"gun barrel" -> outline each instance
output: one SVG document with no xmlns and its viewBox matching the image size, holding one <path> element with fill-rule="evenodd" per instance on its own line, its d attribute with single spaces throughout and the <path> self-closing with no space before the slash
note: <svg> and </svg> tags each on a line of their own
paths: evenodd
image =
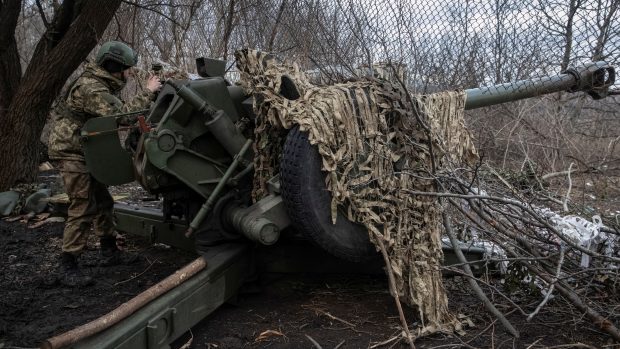
<svg viewBox="0 0 620 349">
<path fill-rule="evenodd" d="M 466 110 L 513 101 L 561 91 L 575 92 L 578 91 L 586 91 L 593 99 L 600 99 L 607 96 L 609 87 L 613 85 L 615 80 L 615 69 L 604 61 L 599 61 L 577 68 L 572 68 L 556 76 L 551 76 L 502 84 L 491 86 L 464 90 L 467 95 L 465 107 Z"/>
</svg>

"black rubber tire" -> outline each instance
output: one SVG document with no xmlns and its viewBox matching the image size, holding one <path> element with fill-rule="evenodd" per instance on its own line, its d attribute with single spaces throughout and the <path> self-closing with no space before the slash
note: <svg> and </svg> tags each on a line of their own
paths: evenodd
<svg viewBox="0 0 620 349">
<path fill-rule="evenodd" d="M 335 256 L 345 260 L 356 262 L 367 261 L 377 257 L 375 246 L 370 242 L 366 228 L 362 225 L 351 222 L 342 213 L 338 213 L 336 224 L 332 224 L 331 213 L 331 195 L 325 184 L 326 173 L 321 171 L 322 160 L 317 148 L 309 143 L 307 133 L 302 132 L 297 125 L 288 133 L 284 146 L 280 166 L 280 176 L 282 197 L 293 226 L 325 250 Z"/>
</svg>

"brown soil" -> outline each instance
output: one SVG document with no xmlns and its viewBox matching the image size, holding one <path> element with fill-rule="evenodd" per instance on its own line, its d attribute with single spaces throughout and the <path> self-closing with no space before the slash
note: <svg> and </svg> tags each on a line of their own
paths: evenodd
<svg viewBox="0 0 620 349">
<path fill-rule="evenodd" d="M 307 276 L 285 277 L 269 285 L 258 294 L 241 296 L 236 304 L 224 306 L 192 330 L 194 348 L 317 348 L 312 339 L 324 348 L 366 348 L 399 337 L 399 320 L 393 299 L 386 290 L 386 280 L 382 278 L 334 275 L 330 276 Z M 605 334 L 601 333 L 585 321 L 564 301 L 559 299 L 527 324 L 525 318 L 505 305 L 499 308 L 510 314 L 509 319 L 521 331 L 521 338 L 515 339 L 503 329 L 470 292 L 466 282 L 460 277 L 445 280 L 449 288 L 450 304 L 455 313 L 467 315 L 475 327 L 465 327 L 466 334 L 462 336 L 443 334 L 438 334 L 418 339 L 415 343 L 417 348 L 541 348 L 562 344 L 586 343 L 596 348 L 615 347 Z M 379 348 L 408 347 L 405 341 L 394 340 Z M 415 314 L 409 309 L 406 314 L 411 323 L 416 319 Z M 270 330 L 283 334 L 272 333 L 261 340 L 261 334 Z M 191 339 L 188 334 L 177 343 L 186 343 Z M 495 298 L 496 303 L 502 303 L 499 298 Z"/>
<path fill-rule="evenodd" d="M 172 346 L 178 348 L 190 342 L 189 348 L 366 348 L 385 342 L 380 348 L 407 347 L 405 341 L 399 341 L 399 318 L 392 298 L 387 290 L 387 280 L 380 275 L 296 274 L 260 275 L 256 281 L 244 287 L 234 301 L 223 306 L 196 326 Z M 126 250 L 139 253 L 143 259 L 129 266 L 95 267 L 98 252 L 95 240 L 91 241 L 81 265 L 97 280 L 95 285 L 80 289 L 64 288 L 56 280 L 63 223 L 53 223 L 32 230 L 25 223 L 0 221 L 0 348 L 35 347 L 45 339 L 71 329 L 108 312 L 192 260 L 196 256 L 161 245 L 152 246 L 134 236 L 127 236 Z M 597 348 L 620 348 L 561 297 L 556 297 L 530 322 L 494 290 L 484 290 L 521 332 L 520 339 L 511 338 L 470 292 L 467 282 L 462 277 L 445 277 L 451 307 L 455 313 L 466 315 L 475 327 L 465 327 L 465 336 L 438 334 L 416 340 L 416 348 L 539 348 L 580 343 Z M 510 295 L 527 312 L 532 312 L 542 299 L 538 292 L 526 293 L 520 291 Z M 406 315 L 412 327 L 417 325 L 415 313 L 409 308 Z M 505 292 L 498 280 L 491 280 L 499 290 Z M 619 324 L 620 316 L 616 315 L 612 321 Z"/>
<path fill-rule="evenodd" d="M 29 229 L 25 223 L 8 223 L 0 221 L 0 268 L 2 272 L 0 279 L 0 348 L 13 346 L 30 347 L 36 346 L 44 339 L 71 329 L 108 312 L 175 271 L 179 266 L 191 260 L 191 256 L 183 256 L 172 249 L 161 246 L 149 246 L 133 238 L 129 239 L 126 249 L 140 253 L 143 258 L 137 263 L 126 266 L 101 267 L 95 266 L 98 254 L 93 241 L 81 260 L 81 265 L 96 281 L 94 286 L 77 289 L 64 287 L 58 283 L 57 279 L 63 224 L 58 222 L 35 229 Z"/>
<path fill-rule="evenodd" d="M 312 348 L 314 339 L 322 348 L 365 348 L 398 336 L 399 322 L 393 299 L 387 291 L 387 282 L 383 276 L 287 274 L 283 275 L 263 275 L 258 282 L 248 284 L 233 303 L 225 305 L 199 324 L 175 344 L 178 348 L 192 339 L 191 348 Z M 29 230 L 25 224 L 0 222 L 0 241 L 2 277 L 0 281 L 0 348 L 37 346 L 44 339 L 71 329 L 104 314 L 165 277 L 192 259 L 192 255 L 162 246 L 150 246 L 134 237 L 128 237 L 127 250 L 138 252 L 144 257 L 140 262 L 129 266 L 105 267 L 85 267 L 96 280 L 95 286 L 78 289 L 65 288 L 55 281 L 63 224 L 56 223 Z M 417 340 L 417 348 L 444 347 L 525 347 L 536 342 L 532 348 L 571 343 L 585 343 L 599 348 L 611 344 L 607 336 L 594 328 L 563 300 L 558 297 L 530 323 L 506 304 L 499 309 L 511 313 L 510 320 L 522 331 L 521 339 L 514 339 L 501 328 L 470 293 L 466 282 L 460 277 L 446 278 L 452 310 L 467 315 L 476 327 L 467 328 L 464 336 L 438 334 Z M 541 297 L 519 294 L 514 294 L 518 301 L 531 304 L 524 310 L 531 311 Z M 93 243 L 93 248 L 86 252 L 85 264 L 97 258 L 97 251 Z M 406 316 L 412 323 L 416 317 L 409 309 Z M 496 295 L 495 303 L 506 303 Z M 393 341 L 381 347 L 387 348 L 397 342 Z M 405 342 L 399 342 L 395 347 L 405 347 Z"/>
</svg>

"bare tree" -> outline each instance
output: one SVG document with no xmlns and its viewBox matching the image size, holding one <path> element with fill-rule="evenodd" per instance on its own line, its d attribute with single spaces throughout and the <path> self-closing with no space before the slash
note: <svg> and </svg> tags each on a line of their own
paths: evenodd
<svg viewBox="0 0 620 349">
<path fill-rule="evenodd" d="M 5 190 L 17 182 L 30 182 L 36 178 L 39 155 L 37 151 L 39 147 L 38 140 L 46 120 L 51 105 L 67 79 L 95 46 L 102 35 L 122 0 L 97 1 L 91 0 L 66 0 L 54 7 L 53 16 L 49 21 L 42 10 L 41 16 L 46 24 L 46 29 L 35 47 L 32 58 L 23 73 L 15 37 L 15 31 L 22 4 L 20 0 L 2 0 L 0 4 L 0 147 L 3 151 L 0 155 L 0 190 Z"/>
<path fill-rule="evenodd" d="M 577 13 L 583 6 L 584 0 L 571 0 L 567 2 L 563 1 L 558 2 L 545 0 L 540 0 L 539 5 L 540 11 L 543 15 L 546 23 L 545 28 L 550 37 L 560 37 L 563 43 L 563 53 L 561 57 L 561 61 L 560 66 L 562 70 L 566 70 L 570 63 L 570 59 L 573 52 L 574 28 Z M 558 11 L 557 8 L 564 9 L 564 11 Z M 562 16 L 563 12 L 566 16 Z"/>
<path fill-rule="evenodd" d="M 595 61 L 607 59 L 610 54 L 605 54 L 605 48 L 609 43 L 609 39 L 618 33 L 618 29 L 613 27 L 614 20 L 617 20 L 618 12 L 618 7 L 620 6 L 620 2 L 616 0 L 599 0 L 596 4 L 596 25 L 594 26 L 598 32 L 594 46 L 592 50 L 592 60 Z M 618 48 L 612 48 L 616 50 Z"/>
</svg>

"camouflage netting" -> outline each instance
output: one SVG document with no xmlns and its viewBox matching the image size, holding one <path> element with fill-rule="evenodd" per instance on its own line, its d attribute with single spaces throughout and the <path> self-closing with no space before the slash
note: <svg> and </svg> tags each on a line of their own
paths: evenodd
<svg viewBox="0 0 620 349">
<path fill-rule="evenodd" d="M 269 55 L 253 50 L 237 51 L 236 57 L 243 87 L 255 96 L 255 111 L 257 115 L 256 139 L 255 186 L 254 198 L 258 199 L 266 194 L 265 181 L 278 172 L 278 156 L 286 130 L 297 124 L 303 131 L 308 131 L 310 143 L 317 146 L 323 160 L 323 170 L 327 172 L 326 184 L 332 195 L 332 219 L 336 219 L 336 210 L 339 204 L 343 206 L 351 219 L 367 227 L 371 239 L 378 248 L 385 246 L 399 297 L 418 309 L 422 325 L 418 330 L 417 335 L 440 331 L 451 332 L 460 330 L 460 324 L 454 315 L 449 312 L 440 270 L 442 258 L 440 204 L 437 198 L 414 196 L 407 191 L 435 191 L 434 173 L 453 161 L 470 163 L 478 159 L 475 149 L 463 122 L 465 96 L 464 92 L 449 92 L 423 96 L 410 95 L 401 86 L 384 80 L 368 79 L 325 86 L 313 86 L 296 64 L 281 63 Z M 301 96 L 291 101 L 281 95 L 283 77 L 292 80 Z"/>
</svg>

